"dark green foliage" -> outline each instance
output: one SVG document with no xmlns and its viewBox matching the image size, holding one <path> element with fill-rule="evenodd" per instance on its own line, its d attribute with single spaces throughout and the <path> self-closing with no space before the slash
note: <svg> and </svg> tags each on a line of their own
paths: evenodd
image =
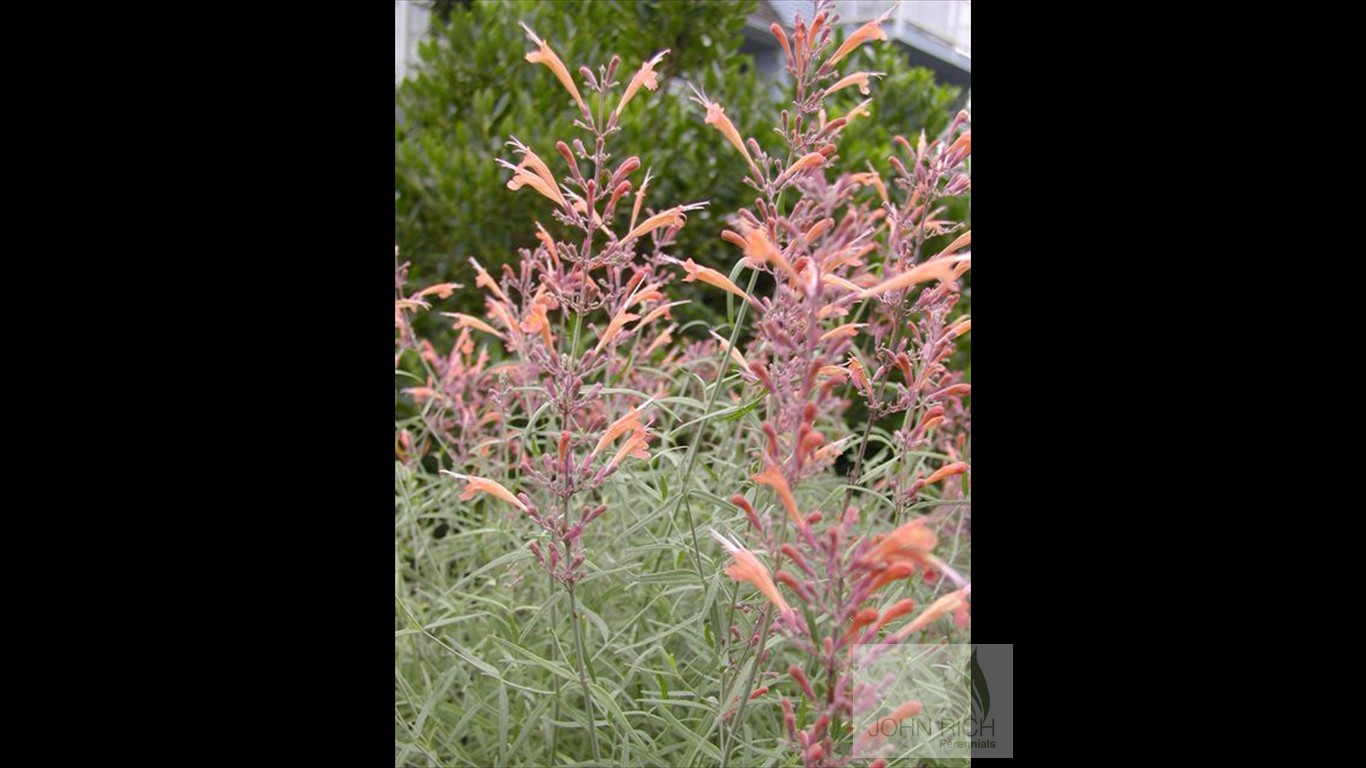
<svg viewBox="0 0 1366 768">
<path fill-rule="evenodd" d="M 862 46 L 839 66 L 843 75 L 862 71 L 886 73 L 884 77 L 870 81 L 871 96 L 862 95 L 856 87 L 848 87 L 831 96 L 826 106 L 830 119 L 845 115 L 864 99 L 872 98 L 871 115 L 857 118 L 841 135 L 839 143 L 842 168 L 862 171 L 870 161 L 876 169 L 885 169 L 895 134 L 903 135 L 914 144 L 922 129 L 930 139 L 944 131 L 961 103 L 960 89 L 935 84 L 933 73 L 929 69 L 909 67 L 899 46 L 874 43 Z"/>
</svg>

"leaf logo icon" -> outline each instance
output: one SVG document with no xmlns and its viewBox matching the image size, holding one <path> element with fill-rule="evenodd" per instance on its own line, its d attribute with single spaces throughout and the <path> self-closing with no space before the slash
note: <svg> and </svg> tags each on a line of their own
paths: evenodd
<svg viewBox="0 0 1366 768">
<path fill-rule="evenodd" d="M 989 711 L 990 701 L 989 691 L 985 677 L 978 660 L 978 648 L 973 648 L 970 660 L 972 697 L 974 707 L 977 711 L 977 719 L 979 723 L 985 719 Z"/>
</svg>

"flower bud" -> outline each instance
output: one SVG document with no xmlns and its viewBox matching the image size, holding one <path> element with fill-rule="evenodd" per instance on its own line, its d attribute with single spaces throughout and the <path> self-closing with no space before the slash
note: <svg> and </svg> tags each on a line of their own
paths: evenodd
<svg viewBox="0 0 1366 768">
<path fill-rule="evenodd" d="M 797 683 L 804 693 L 812 703 L 817 703 L 818 700 L 803 670 L 794 664 L 789 666 L 788 672 Z"/>
<path fill-rule="evenodd" d="M 591 70 L 587 66 L 582 66 L 578 69 L 581 75 L 590 85 L 595 90 L 599 88 L 597 80 Z"/>
</svg>

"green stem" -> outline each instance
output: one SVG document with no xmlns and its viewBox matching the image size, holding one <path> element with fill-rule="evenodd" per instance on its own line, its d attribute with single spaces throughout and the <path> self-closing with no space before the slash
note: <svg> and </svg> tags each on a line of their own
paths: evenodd
<svg viewBox="0 0 1366 768">
<path fill-rule="evenodd" d="M 559 729 L 555 724 L 560 719 L 561 703 L 561 687 L 559 675 L 552 675 L 554 686 L 554 702 L 553 706 L 550 751 L 550 761 L 557 761 L 557 745 Z M 558 626 L 556 608 L 552 603 L 551 612 L 551 627 Z M 553 574 L 548 573 L 549 582 L 552 596 L 555 588 L 555 580 Z"/>
<path fill-rule="evenodd" d="M 772 624 L 771 615 L 772 603 L 765 602 L 760 639 L 755 651 L 754 663 L 738 704 L 735 716 L 729 730 L 723 729 L 722 754 L 721 768 L 726 768 L 734 736 L 741 725 L 745 708 L 753 690 Z M 778 540 L 778 550 L 775 554 L 774 565 L 775 572 L 782 565 L 781 547 L 786 543 L 788 528 L 785 524 L 779 531 Z M 725 704 L 731 698 L 727 693 L 722 703 L 723 713 Z"/>
<path fill-rule="evenodd" d="M 745 707 L 749 699 L 750 693 L 753 689 L 758 670 L 762 663 L 762 658 L 771 624 L 771 615 L 772 603 L 766 603 L 761 620 L 763 624 L 759 643 L 755 651 L 754 662 L 737 706 L 736 714 L 729 729 L 723 728 L 720 768 L 727 768 L 730 749 L 736 733 L 740 727 Z"/>
<path fill-rule="evenodd" d="M 699 434 L 698 439 L 691 440 L 685 459 L 683 472 L 678 496 L 671 517 L 676 517 L 680 506 L 683 507 L 691 538 L 695 567 L 705 595 L 706 592 L 706 579 L 702 569 L 699 544 L 690 508 L 684 501 L 689 494 L 689 482 L 701 440 Z M 718 375 L 699 424 L 703 424 L 714 408 L 723 385 L 731 361 L 730 352 L 735 346 L 749 303 L 741 302 L 727 345 L 721 352 L 718 362 Z M 751 294 L 758 276 L 758 271 L 751 271 L 746 293 Z M 713 626 L 718 633 L 722 630 L 717 621 L 719 616 L 713 606 Z M 719 656 L 721 644 L 719 638 L 713 645 Z M 699 432 L 706 427 L 700 425 Z"/>
<path fill-rule="evenodd" d="M 569 599 L 572 625 L 574 635 L 576 668 L 584 691 L 589 736 L 594 762 L 601 762 L 600 749 L 597 738 L 595 712 L 591 694 L 589 664 L 585 656 L 581 617 L 574 582 L 570 580 L 566 586 Z M 582 312 L 575 312 L 570 352 L 570 370 L 577 369 L 582 321 Z M 561 430 L 568 430 L 573 403 L 566 392 L 561 394 L 565 398 L 561 415 Z M 570 506 L 569 498 L 563 498 L 560 523 L 567 526 Z M 564 554 L 567 563 L 572 556 L 571 546 L 564 544 Z M 557 681 L 557 697 L 559 689 Z"/>
<path fill-rule="evenodd" d="M 725 671 L 722 671 L 718 687 L 721 693 L 720 708 L 716 717 L 701 738 L 705 740 L 710 738 L 711 733 L 719 726 L 724 729 L 719 744 L 723 751 L 723 765 L 725 765 L 729 749 L 728 736 L 722 725 L 726 706 L 735 692 L 734 686 L 739 684 L 739 668 L 745 663 L 743 658 L 737 668 L 736 678 L 732 683 L 732 688 L 728 690 L 725 684 Z M 765 603 L 760 642 L 755 653 L 755 665 L 749 676 L 743 699 L 737 706 L 736 717 L 731 728 L 737 728 L 743 715 L 744 705 L 753 689 L 758 667 L 763 650 L 766 645 L 771 622 L 771 603 Z M 738 581 L 730 599 L 731 610 L 725 626 L 728 630 L 732 623 L 734 612 L 734 604 L 738 595 Z M 683 761 L 683 765 L 691 765 L 700 747 L 700 742 L 695 744 Z M 787 538 L 787 527 L 783 526 L 779 531 L 778 546 L 780 550 Z M 775 555 L 775 570 L 782 565 L 782 557 L 780 553 Z"/>
<path fill-rule="evenodd" d="M 569 596 L 577 659 L 577 669 L 584 692 L 589 731 L 589 738 L 595 762 L 601 762 L 600 751 L 596 733 L 594 706 L 592 702 L 587 660 L 585 656 L 581 622 L 574 586 L 572 582 L 567 588 Z"/>
</svg>

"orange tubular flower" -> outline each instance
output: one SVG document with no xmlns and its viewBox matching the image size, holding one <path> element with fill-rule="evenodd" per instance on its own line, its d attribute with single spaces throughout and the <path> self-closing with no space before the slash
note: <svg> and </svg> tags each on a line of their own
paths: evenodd
<svg viewBox="0 0 1366 768">
<path fill-rule="evenodd" d="M 405 388 L 401 392 L 411 395 L 416 402 L 420 403 L 427 399 L 434 397 L 437 391 L 430 387 L 415 387 L 413 388 Z"/>
<path fill-rule="evenodd" d="M 770 31 L 779 42 L 786 55 L 789 66 L 793 61 L 793 53 L 788 39 L 782 27 L 775 23 L 770 25 Z"/>
<path fill-rule="evenodd" d="M 860 45 L 869 40 L 888 41 L 887 33 L 879 26 L 890 17 L 892 11 L 889 9 L 877 18 L 864 24 L 844 41 L 832 56 L 822 67 L 822 70 L 828 70 L 854 50 Z"/>
<path fill-rule="evenodd" d="M 522 160 L 519 164 L 517 168 L 525 168 L 529 167 L 538 177 L 544 181 L 547 186 L 558 191 L 558 183 L 547 165 L 532 151 L 527 147 Z"/>
<path fill-rule="evenodd" d="M 489 311 L 489 316 L 495 319 L 502 324 L 516 337 L 519 324 L 515 323 L 512 316 L 507 307 L 504 303 L 496 301 L 490 299 L 486 299 L 486 305 Z"/>
<path fill-rule="evenodd" d="M 870 181 L 877 189 L 884 204 L 889 202 L 889 197 L 885 186 L 880 175 L 876 171 L 872 171 L 872 166 L 869 164 L 871 175 Z"/>
<path fill-rule="evenodd" d="M 801 455 L 808 456 L 812 455 L 825 441 L 824 435 L 819 432 L 809 430 L 799 443 L 799 451 Z"/>
<path fill-rule="evenodd" d="M 683 264 L 687 274 L 683 279 L 683 282 L 701 281 L 722 289 L 748 302 L 757 306 L 757 303 L 725 275 L 714 269 L 697 264 L 689 257 Z"/>
<path fill-rule="evenodd" d="M 541 292 L 535 297 L 527 316 L 520 324 L 520 329 L 527 333 L 540 333 L 547 347 L 553 347 L 554 343 L 550 328 L 550 322 L 546 313 L 550 300 L 544 297 Z"/>
<path fill-rule="evenodd" d="M 923 710 L 923 704 L 919 701 L 913 700 L 905 703 L 899 707 L 890 715 L 890 719 L 897 723 L 907 718 L 919 715 Z"/>
<path fill-rule="evenodd" d="M 720 235 L 723 240 L 739 247 L 743 250 L 747 247 L 746 239 L 739 234 L 730 230 L 723 230 Z"/>
<path fill-rule="evenodd" d="M 657 90 L 658 82 L 654 68 L 670 50 L 666 49 L 644 63 L 639 71 L 634 75 L 614 112 L 618 117 L 626 105 L 634 96 L 642 86 L 652 91 Z"/>
<path fill-rule="evenodd" d="M 881 539 L 878 544 L 860 559 L 861 563 L 869 564 L 903 562 L 909 561 L 924 564 L 928 555 L 937 545 L 937 535 L 927 528 L 923 518 L 919 518 L 903 525 Z"/>
<path fill-rule="evenodd" d="M 755 482 L 772 488 L 778 496 L 789 515 L 800 529 L 805 529 L 808 525 L 799 512 L 795 499 L 785 478 L 775 466 L 768 464 L 764 471 L 752 477 Z"/>
<path fill-rule="evenodd" d="M 743 237 L 745 260 L 747 266 L 756 269 L 768 264 L 783 272 L 793 281 L 797 281 L 798 277 L 790 262 L 768 237 L 766 231 L 761 227 L 752 227 L 744 226 L 745 232 Z"/>
<path fill-rule="evenodd" d="M 656 336 L 654 340 L 647 346 L 643 356 L 647 358 L 661 347 L 673 341 L 672 332 L 678 328 L 676 323 L 670 326 Z"/>
<path fill-rule="evenodd" d="M 730 356 L 735 363 L 739 366 L 741 371 L 746 372 L 750 372 L 750 367 L 748 362 L 736 346 L 730 346 Z M 713 330 L 708 330 L 709 334 L 718 341 L 722 348 L 729 346 L 730 341 Z"/>
<path fill-rule="evenodd" d="M 834 225 L 834 219 L 828 217 L 821 220 L 808 229 L 802 238 L 809 244 L 813 243 L 831 229 Z"/>
<path fill-rule="evenodd" d="M 639 189 L 634 196 L 634 201 L 632 209 L 632 214 L 629 227 L 634 229 L 639 216 L 647 189 L 651 179 L 651 169 L 647 169 L 647 173 Z"/>
<path fill-rule="evenodd" d="M 779 176 L 778 182 L 785 180 L 801 172 L 824 165 L 825 160 L 825 156 L 818 152 L 813 152 L 805 155 L 796 161 Z"/>
<path fill-rule="evenodd" d="M 608 326 L 604 331 L 594 351 L 595 355 L 601 352 L 604 347 L 619 334 L 625 324 L 631 321 L 639 319 L 640 316 L 630 312 L 621 311 L 610 321 Z"/>
<path fill-rule="evenodd" d="M 856 635 L 861 628 L 879 619 L 879 610 L 870 608 L 859 611 L 851 624 L 846 631 L 844 637 L 846 641 Z"/>
<path fill-rule="evenodd" d="M 738 149 L 752 170 L 757 174 L 757 170 L 753 160 L 738 131 L 730 120 L 724 113 L 724 108 L 715 102 L 706 104 L 707 113 L 704 123 L 711 125 L 715 125 L 725 138 Z"/>
<path fill-rule="evenodd" d="M 860 293 L 863 289 L 847 279 L 831 274 L 823 274 L 821 279 L 824 284 L 834 286 L 856 293 Z"/>
<path fill-rule="evenodd" d="M 824 333 L 820 338 L 821 341 L 826 341 L 843 338 L 851 338 L 858 334 L 858 329 L 866 326 L 866 323 L 849 323 L 834 328 Z"/>
<path fill-rule="evenodd" d="M 664 299 L 666 295 L 658 290 L 660 283 L 655 282 L 647 285 L 630 294 L 627 298 L 623 306 L 628 309 L 637 305 Z"/>
<path fill-rule="evenodd" d="M 855 436 L 851 435 L 823 446 L 816 451 L 813 458 L 818 461 L 832 461 L 842 453 L 845 447 Z M 847 373 L 841 368 L 830 366 L 835 368 L 839 371 Z"/>
<path fill-rule="evenodd" d="M 672 308 L 679 305 L 690 303 L 688 300 L 682 300 L 661 305 L 650 311 L 637 325 L 634 330 L 638 330 L 646 325 L 663 316 L 669 316 Z"/>
<path fill-rule="evenodd" d="M 539 47 L 538 51 L 527 53 L 525 59 L 531 63 L 543 63 L 549 68 L 574 99 L 585 114 L 590 114 L 589 109 L 580 94 L 566 66 L 544 40 L 540 39 L 527 25 L 519 22 L 529 39 Z"/>
<path fill-rule="evenodd" d="M 505 335 L 499 331 L 478 318 L 462 313 L 452 313 L 444 312 L 440 314 L 457 319 L 456 322 L 452 327 L 454 329 L 473 328 L 496 336 L 501 339 L 506 339 Z"/>
<path fill-rule="evenodd" d="M 641 236 L 661 227 L 672 226 L 682 226 L 686 221 L 685 211 L 701 208 L 701 204 L 679 205 L 650 217 L 637 226 L 630 230 L 623 240 L 630 240 Z"/>
<path fill-rule="evenodd" d="M 970 253 L 922 263 L 865 291 L 860 295 L 866 298 L 901 289 L 934 279 L 944 282 L 955 279 L 958 273 L 955 268 L 961 263 L 970 266 Z"/>
<path fill-rule="evenodd" d="M 896 580 L 908 577 L 914 573 L 915 569 L 914 565 L 908 562 L 903 562 L 899 563 L 895 563 L 881 572 L 872 582 L 868 588 L 870 593 L 874 592 L 889 583 Z"/>
<path fill-rule="evenodd" d="M 507 186 L 510 190 L 517 190 L 524 186 L 529 186 L 549 199 L 563 207 L 568 207 L 560 191 L 557 184 L 549 183 L 539 175 L 528 170 L 524 167 L 519 166 L 514 169 L 514 176 L 508 181 Z"/>
<path fill-rule="evenodd" d="M 497 283 L 473 257 L 469 257 L 469 261 L 476 271 L 477 275 L 476 281 L 476 286 L 484 288 L 492 292 L 501 301 L 510 303 L 507 296 L 503 292 Z"/>
<path fill-rule="evenodd" d="M 817 40 L 821 28 L 827 17 L 825 12 L 821 12 L 815 16 L 807 32 L 806 40 L 808 47 L 814 46 Z"/>
<path fill-rule="evenodd" d="M 850 374 L 860 389 L 864 390 L 871 393 L 871 387 L 865 371 L 859 360 L 855 357 L 851 356 L 847 365 Z"/>
<path fill-rule="evenodd" d="M 912 700 L 901 705 L 889 715 L 885 717 L 878 718 L 872 726 L 861 729 L 856 739 L 854 749 L 856 754 L 864 750 L 883 744 L 886 740 L 886 734 L 880 725 L 890 719 L 897 726 L 902 720 L 919 715 L 923 712 L 923 704 L 919 701 Z M 886 760 L 880 759 L 875 761 L 871 765 L 886 766 Z"/>
<path fill-rule="evenodd" d="M 771 261 L 782 258 L 781 254 L 769 239 L 766 233 L 762 227 L 752 227 L 741 223 L 745 234 L 740 237 L 740 244 L 743 250 L 746 266 L 756 269 L 763 267 Z"/>
<path fill-rule="evenodd" d="M 608 464 L 608 467 L 615 467 L 625 458 L 629 456 L 649 460 L 648 447 L 650 434 L 645 428 L 637 423 L 633 428 L 631 436 L 622 445 Z"/>
<path fill-rule="evenodd" d="M 958 237 L 948 246 L 933 258 L 944 258 L 955 253 L 963 247 L 971 244 L 971 231 L 969 230 Z"/>
<path fill-rule="evenodd" d="M 559 265 L 559 258 L 555 242 L 549 234 L 539 222 L 536 222 L 537 232 L 536 237 L 544 244 L 555 263 Z"/>
<path fill-rule="evenodd" d="M 846 121 L 845 126 L 852 122 L 855 117 L 860 116 L 866 117 L 872 115 L 868 107 L 872 104 L 872 99 L 866 99 L 856 106 L 847 114 L 843 117 Z"/>
<path fill-rule="evenodd" d="M 823 96 L 828 96 L 844 88 L 854 85 L 858 85 L 861 94 L 866 96 L 870 94 L 868 86 L 870 77 L 881 77 L 884 73 L 877 72 L 858 72 L 846 76 L 825 90 Z"/>
<path fill-rule="evenodd" d="M 879 629 L 888 623 L 913 610 L 915 606 L 915 601 L 911 599 L 903 599 L 894 604 L 882 613 L 876 624 L 874 625 L 874 629 Z"/>
<path fill-rule="evenodd" d="M 507 489 L 497 482 L 484 478 L 453 473 L 448 470 L 441 470 L 441 472 L 466 481 L 466 488 L 459 498 L 463 501 L 470 500 L 477 493 L 483 492 L 494 496 L 516 507 L 521 511 L 528 512 L 527 506 Z"/>
<path fill-rule="evenodd" d="M 949 477 L 965 473 L 967 470 L 967 464 L 963 462 L 955 462 L 942 467 L 925 479 L 924 484 L 928 486 Z"/>
<path fill-rule="evenodd" d="M 622 435 L 633 430 L 640 425 L 639 416 L 644 404 L 632 409 L 609 426 L 591 453 L 590 458 L 596 455 Z"/>
<path fill-rule="evenodd" d="M 887 638 L 886 643 L 899 643 L 915 632 L 921 629 L 935 619 L 949 612 L 960 614 L 964 612 L 970 592 L 971 586 L 969 585 L 938 599 L 915 619 Z"/>
<path fill-rule="evenodd" d="M 954 143 L 946 154 L 960 152 L 965 157 L 970 154 L 971 148 L 971 130 L 961 135 Z"/>
<path fill-rule="evenodd" d="M 767 568 L 754 553 L 742 546 L 736 541 L 727 538 L 711 528 L 710 533 L 732 557 L 732 562 L 725 570 L 726 574 L 737 581 L 743 581 L 752 584 L 782 612 L 791 611 L 790 607 L 779 591 Z"/>
<path fill-rule="evenodd" d="M 442 299 L 448 298 L 453 294 L 453 290 L 464 286 L 457 283 L 440 283 L 429 287 L 421 291 L 416 295 L 419 297 L 435 294 Z"/>
</svg>

